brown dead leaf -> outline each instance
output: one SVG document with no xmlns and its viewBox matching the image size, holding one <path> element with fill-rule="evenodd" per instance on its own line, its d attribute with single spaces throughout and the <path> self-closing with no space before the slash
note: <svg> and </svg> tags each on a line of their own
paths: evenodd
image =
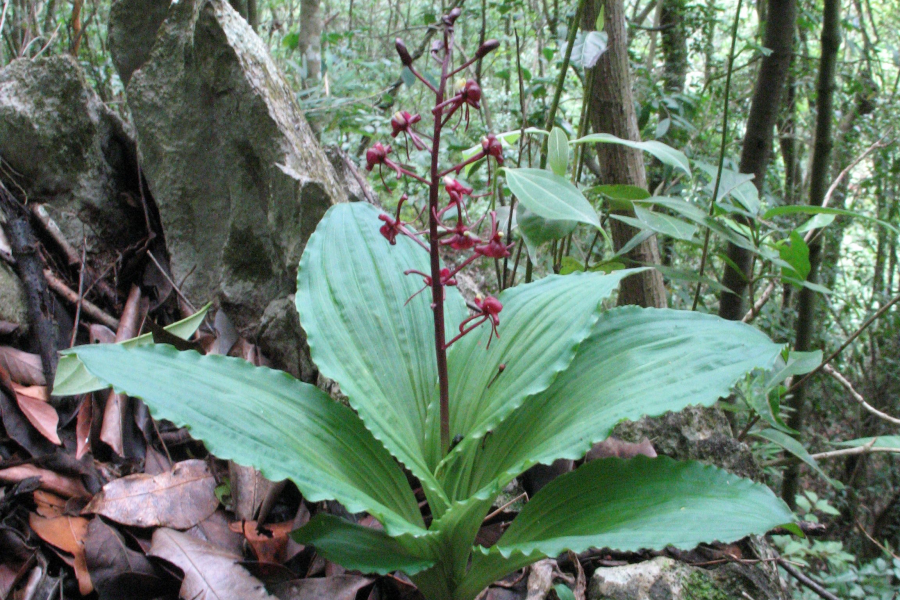
<svg viewBox="0 0 900 600">
<path fill-rule="evenodd" d="M 13 389 L 15 390 L 17 403 L 22 412 L 28 420 L 43 436 L 56 445 L 62 445 L 57 431 L 59 420 L 58 412 L 49 404 L 49 392 L 46 386 L 22 386 L 13 382 Z"/>
<path fill-rule="evenodd" d="M 189 536 L 217 547 L 226 552 L 236 555 L 242 555 L 245 540 L 244 536 L 231 530 L 229 520 L 223 509 L 218 509 L 212 515 L 195 526 L 185 531 Z"/>
<path fill-rule="evenodd" d="M 76 460 L 80 460 L 91 448 L 91 432 L 93 420 L 93 394 L 86 394 L 82 400 L 78 410 L 76 421 Z"/>
<path fill-rule="evenodd" d="M 116 333 L 104 325 L 96 324 L 91 324 L 89 327 L 89 340 L 91 344 L 104 343 L 114 343 L 116 340 Z"/>
<path fill-rule="evenodd" d="M 180 597 L 195 600 L 274 600 L 265 590 L 262 583 L 237 564 L 241 557 L 223 551 L 209 544 L 200 541 L 188 535 L 171 529 L 161 528 L 154 532 L 150 555 L 164 559 L 179 567 L 185 573 L 180 592 Z"/>
<path fill-rule="evenodd" d="M 66 497 L 87 497 L 91 495 L 84 486 L 80 479 L 61 475 L 49 470 L 39 468 L 30 464 L 24 464 L 0 470 L 0 481 L 15 483 L 33 477 L 38 477 L 41 481 L 40 488 Z"/>
<path fill-rule="evenodd" d="M 156 526 L 187 530 L 214 513 L 219 503 L 214 493 L 216 482 L 203 460 L 188 460 L 175 465 L 172 470 L 155 476 L 139 474 L 124 477 L 107 483 L 103 488 L 84 509 L 83 513 L 99 514 L 122 524 L 143 527 Z"/>
<path fill-rule="evenodd" d="M 588 461 L 611 457 L 616 457 L 626 459 L 633 458 L 638 455 L 643 455 L 652 458 L 658 457 L 651 442 L 646 437 L 637 443 L 627 442 L 614 437 L 610 437 L 605 440 L 594 445 L 590 451 L 586 455 L 585 460 Z"/>
<path fill-rule="evenodd" d="M 82 517 L 62 516 L 46 518 L 34 513 L 29 514 L 29 524 L 34 532 L 43 540 L 58 549 L 72 555 L 73 561 L 73 566 L 79 585 L 79 590 L 82 595 L 89 595 L 93 590 L 93 586 L 88 572 L 85 558 L 84 541 L 87 534 L 88 520 Z"/>
<path fill-rule="evenodd" d="M 47 518 L 52 518 L 62 516 L 65 512 L 67 502 L 64 498 L 49 492 L 41 490 L 36 490 L 33 494 L 33 499 L 36 506 L 36 512 L 41 516 Z"/>
<path fill-rule="evenodd" d="M 230 529 L 237 533 L 242 533 L 246 538 L 257 560 L 261 562 L 282 563 L 286 561 L 288 557 L 286 556 L 290 531 L 294 529 L 293 522 L 286 522 L 274 524 L 258 525 L 257 521 L 243 521 L 230 524 Z"/>
<path fill-rule="evenodd" d="M 123 394 L 110 391 L 105 405 L 100 436 L 100 440 L 108 444 L 115 454 L 119 456 L 125 456 L 124 445 L 124 437 L 123 430 L 126 408 L 129 403 L 128 397 Z"/>
<path fill-rule="evenodd" d="M 134 600 L 152 599 L 157 597 L 166 591 L 166 582 L 157 569 L 144 554 L 129 548 L 124 539 L 116 530 L 97 518 L 90 522 L 84 544 L 86 563 L 91 579 L 101 600 L 117 600 L 123 598 Z"/>
<path fill-rule="evenodd" d="M 17 399 L 17 395 L 4 371 L 0 368 L 0 418 L 7 435 L 22 447 L 32 456 L 36 457 L 51 454 L 55 451 L 55 446 L 33 426 L 20 408 Z"/>
<path fill-rule="evenodd" d="M 0 346 L 0 367 L 4 368 L 9 374 L 10 378 L 15 382 L 24 385 L 46 385 L 46 382 L 41 361 L 40 356 L 36 354 L 27 353 L 10 347 Z"/>
<path fill-rule="evenodd" d="M 374 579 L 362 576 L 345 574 L 331 577 L 298 579 L 283 583 L 272 587 L 272 593 L 276 595 L 279 600 L 318 600 L 327 598 L 333 600 L 354 600 L 360 590 L 373 583 Z"/>
</svg>

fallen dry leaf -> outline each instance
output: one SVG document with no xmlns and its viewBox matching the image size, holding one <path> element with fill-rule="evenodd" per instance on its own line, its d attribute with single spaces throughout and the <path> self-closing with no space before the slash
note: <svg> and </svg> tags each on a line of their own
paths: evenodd
<svg viewBox="0 0 900 600">
<path fill-rule="evenodd" d="M 354 600 L 360 590 L 373 583 L 375 579 L 354 575 L 340 575 L 332 577 L 312 578 L 294 580 L 273 586 L 272 591 L 280 600 L 318 600 L 326 598 L 332 600 Z"/>
<path fill-rule="evenodd" d="M 33 477 L 40 477 L 40 488 L 66 497 L 87 497 L 91 495 L 84 486 L 80 479 L 61 475 L 49 470 L 39 468 L 29 464 L 24 464 L 0 470 L 0 481 L 15 483 Z"/>
<path fill-rule="evenodd" d="M 13 382 L 13 389 L 15 390 L 17 403 L 22 412 L 28 420 L 43 436 L 56 445 L 62 445 L 57 431 L 59 420 L 58 412 L 49 404 L 49 394 L 46 386 L 22 386 Z"/>
<path fill-rule="evenodd" d="M 15 382 L 24 385 L 46 385 L 46 382 L 41 361 L 40 356 L 36 354 L 27 353 L 10 347 L 0 346 L 0 367 L 4 368 L 9 374 L 10 378 Z"/>
<path fill-rule="evenodd" d="M 76 421 L 76 460 L 80 460 L 91 448 L 91 432 L 93 420 L 93 401 L 92 394 L 86 394 L 82 400 L 78 410 Z"/>
<path fill-rule="evenodd" d="M 79 586 L 79 590 L 82 595 L 88 595 L 94 590 L 88 571 L 85 558 L 84 540 L 87 534 L 88 520 L 84 518 L 64 515 L 50 518 L 46 518 L 34 513 L 29 513 L 29 524 L 34 532 L 43 540 L 58 549 L 72 555 L 72 563 Z"/>
<path fill-rule="evenodd" d="M 603 441 L 595 444 L 587 454 L 584 460 L 588 461 L 611 457 L 616 457 L 625 459 L 634 458 L 635 456 L 642 455 L 652 458 L 658 457 L 650 440 L 646 438 L 637 443 L 627 442 L 614 437 L 610 437 Z"/>
<path fill-rule="evenodd" d="M 229 520 L 223 509 L 218 509 L 212 515 L 195 526 L 185 531 L 187 535 L 217 547 L 226 552 L 236 555 L 242 555 L 245 541 L 244 536 L 231 530 Z"/>
<path fill-rule="evenodd" d="M 188 535 L 171 529 L 163 528 L 154 531 L 150 555 L 164 559 L 179 567 L 185 573 L 180 592 L 180 598 L 195 600 L 271 600 L 275 598 L 266 592 L 262 583 L 237 564 L 241 557 L 223 551 L 214 546 L 198 540 Z"/>
<path fill-rule="evenodd" d="M 219 503 L 215 495 L 216 482 L 203 460 L 188 460 L 175 465 L 172 470 L 154 476 L 139 474 L 124 477 L 107 483 L 84 509 L 82 514 L 99 514 L 121 524 L 143 527 L 170 527 L 176 529 L 189 529 L 214 513 Z"/>
<path fill-rule="evenodd" d="M 86 538 L 84 542 L 86 564 L 93 584 L 101 600 L 117 600 L 123 598 L 138 600 L 155 598 L 165 592 L 166 582 L 160 575 L 156 568 L 144 554 L 129 548 L 121 534 L 98 518 L 92 520 L 88 526 Z"/>
<path fill-rule="evenodd" d="M 274 524 L 258 525 L 257 521 L 241 521 L 230 524 L 231 530 L 237 533 L 242 533 L 246 538 L 257 560 L 261 562 L 282 563 L 288 559 L 286 555 L 288 546 L 289 534 L 294 528 L 293 522 L 286 522 Z"/>
<path fill-rule="evenodd" d="M 89 331 L 89 340 L 91 344 L 104 343 L 114 343 L 116 340 L 116 333 L 104 325 L 98 324 L 91 324 L 88 329 Z"/>
</svg>

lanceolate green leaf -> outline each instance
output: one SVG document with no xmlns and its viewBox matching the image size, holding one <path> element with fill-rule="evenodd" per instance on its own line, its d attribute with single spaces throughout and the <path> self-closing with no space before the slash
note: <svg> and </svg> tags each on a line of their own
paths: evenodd
<svg viewBox="0 0 900 600">
<path fill-rule="evenodd" d="M 804 205 L 789 205 L 769 209 L 763 216 L 764 219 L 770 219 L 775 216 L 790 214 L 824 214 L 846 216 L 875 222 L 895 233 L 900 234 L 900 230 L 885 221 L 852 211 L 844 209 Z"/>
<path fill-rule="evenodd" d="M 57 366 L 57 370 L 52 394 L 57 396 L 78 395 L 106 388 L 107 384 L 93 376 L 87 371 L 75 353 L 66 353 L 61 356 Z M 165 327 L 168 332 L 185 340 L 189 339 L 200 326 L 205 318 L 211 304 L 206 304 L 194 315 Z M 148 333 L 119 343 L 128 348 L 152 344 L 153 340 L 152 333 Z"/>
<path fill-rule="evenodd" d="M 528 503 L 494 547 L 476 554 L 466 583 L 457 594 L 457 599 L 471 598 L 492 581 L 543 556 L 555 556 L 567 550 L 578 552 L 594 547 L 633 551 L 671 546 L 686 550 L 704 542 L 737 540 L 750 534 L 762 534 L 774 527 L 791 522 L 794 518 L 789 508 L 765 486 L 737 477 L 717 468 L 693 462 L 678 462 L 666 457 L 650 458 L 640 456 L 629 460 L 612 458 L 593 461 L 553 481 Z"/>
<path fill-rule="evenodd" d="M 299 267 L 296 302 L 302 324 L 307 334 L 312 358 L 324 376 L 337 381 L 367 426 L 392 454 L 407 466 L 434 496 L 428 500 L 439 501 L 440 492 L 432 482 L 431 473 L 439 458 L 439 444 L 431 443 L 438 420 L 433 413 L 437 410 L 437 378 L 430 290 L 426 290 L 404 305 L 424 284 L 421 275 L 403 275 L 409 269 L 430 272 L 428 254 L 404 236 L 398 236 L 396 245 L 391 247 L 379 231 L 379 211 L 365 202 L 335 205 L 326 214 L 308 243 Z M 465 307 L 456 288 L 446 288 L 447 330 L 451 333 L 464 316 Z"/>
<path fill-rule="evenodd" d="M 833 485 L 843 487 L 840 483 L 832 480 L 821 468 L 815 459 L 809 453 L 802 443 L 786 433 L 770 428 L 751 432 L 752 435 L 769 441 L 779 446 L 795 456 L 808 465 L 827 482 Z"/>
<path fill-rule="evenodd" d="M 651 141 L 637 142 L 623 139 L 607 133 L 596 133 L 574 140 L 570 144 L 591 143 L 612 143 L 634 148 L 648 152 L 663 163 L 682 171 L 689 176 L 691 175 L 690 165 L 686 156 L 681 152 L 667 145 L 657 141 Z"/>
<path fill-rule="evenodd" d="M 152 345 L 129 349 L 116 344 L 77 346 L 75 352 L 91 374 L 122 392 L 144 400 L 154 417 L 187 427 L 215 456 L 258 468 L 272 482 L 291 478 L 309 502 L 336 498 L 352 512 L 369 511 L 391 531 L 424 533 L 420 512 L 402 470 L 351 409 L 331 400 L 324 392 L 285 373 L 253 365 L 241 359 L 214 355 L 204 356 L 192 351 L 179 352 L 169 345 Z"/>
<path fill-rule="evenodd" d="M 528 397 L 546 389 L 561 371 L 568 367 L 582 341 L 586 338 L 600 314 L 601 304 L 617 287 L 621 279 L 638 271 L 630 268 L 607 275 L 596 273 L 575 273 L 565 276 L 551 276 L 534 283 L 506 290 L 499 296 L 504 308 L 500 316 L 500 339 L 495 339 L 487 350 L 487 328 L 469 334 L 451 347 L 448 357 L 450 380 L 450 435 L 462 434 L 465 438 L 442 463 L 438 473 L 451 500 L 470 497 L 457 484 L 465 482 L 466 473 L 460 470 L 456 459 L 471 452 L 481 444 L 480 439 Z M 500 385 L 490 384 L 496 378 Z M 501 363 L 505 368 L 499 373 Z"/>
<path fill-rule="evenodd" d="M 581 222 L 600 228 L 599 218 L 591 205 L 579 189 L 567 179 L 547 170 L 525 168 L 519 169 L 503 168 L 507 183 L 512 191 L 523 205 L 539 216 L 551 220 L 565 220 Z"/>
<path fill-rule="evenodd" d="M 887 448 L 900 450 L 900 435 L 891 436 L 883 436 L 862 438 L 834 443 L 838 446 L 849 447 L 855 447 L 866 446 L 870 444 L 874 448 Z"/>
<path fill-rule="evenodd" d="M 489 486 L 500 487 L 537 462 L 547 464 L 558 458 L 580 459 L 593 444 L 606 438 L 618 422 L 680 410 L 691 405 L 710 405 L 727 394 L 738 380 L 753 369 L 771 369 L 782 348 L 750 326 L 695 312 L 620 306 L 602 314 L 569 366 L 546 390 L 524 403 L 485 439 L 484 448 L 467 456 L 471 462 L 456 468 L 469 477 L 464 493 L 471 493 Z"/>
<path fill-rule="evenodd" d="M 564 177 L 567 171 L 569 146 L 567 137 L 564 131 L 560 127 L 555 127 L 551 130 L 548 142 L 548 164 L 553 172 L 559 176 Z"/>
<path fill-rule="evenodd" d="M 306 525 L 291 535 L 299 543 L 314 546 L 320 555 L 348 569 L 383 575 L 400 570 L 412 575 L 434 565 L 438 556 L 437 548 L 431 541 L 432 534 L 417 537 L 409 534 L 392 537 L 383 531 L 365 527 L 335 516 L 319 513 Z"/>
</svg>

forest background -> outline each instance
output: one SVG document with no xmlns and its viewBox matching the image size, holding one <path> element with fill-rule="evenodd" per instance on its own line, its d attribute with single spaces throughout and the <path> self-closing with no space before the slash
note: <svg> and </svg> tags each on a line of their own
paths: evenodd
<svg viewBox="0 0 900 600">
<path fill-rule="evenodd" d="M 659 264 L 659 269 L 625 288 L 619 301 L 704 311 L 751 323 L 799 353 L 794 360 L 828 364 L 798 373 L 790 387 L 747 381 L 725 405 L 735 438 L 750 443 L 768 482 L 805 520 L 824 523 L 827 535 L 810 540 L 780 539 L 781 553 L 803 565 L 840 597 L 892 598 L 900 577 L 900 464 L 897 457 L 900 405 L 900 330 L 898 252 L 900 161 L 897 148 L 900 8 L 888 0 L 468 0 L 458 27 L 459 52 L 469 57 L 485 39 L 500 39 L 500 49 L 474 64 L 470 73 L 484 91 L 482 116 L 447 134 L 451 150 L 465 151 L 490 132 L 507 132 L 506 153 L 513 165 L 536 165 L 547 155 L 543 135 L 522 130 L 561 128 L 570 140 L 596 130 L 635 140 L 660 140 L 690 158 L 690 175 L 671 157 L 582 145 L 573 153 L 574 179 L 604 213 L 605 235 L 569 231 L 518 242 L 524 270 L 546 273 L 590 269 L 611 270 L 630 264 Z M 386 131 L 397 108 L 421 104 L 425 87 L 397 63 L 393 41 L 400 36 L 418 54 L 427 53 L 434 26 L 452 3 L 403 0 L 232 0 L 232 4 L 251 23 L 287 77 L 320 144 L 337 147 L 362 167 L 366 147 Z M 0 20 L 0 67 L 16 59 L 68 54 L 76 58 L 102 101 L 128 119 L 123 86 L 108 50 L 109 0 L 4 0 Z M 646 188 L 653 197 L 680 199 L 633 207 L 627 185 Z M 374 192 L 389 209 L 396 201 L 380 179 L 370 177 Z M 487 173 L 476 170 L 467 176 L 486 181 Z"/>
</svg>

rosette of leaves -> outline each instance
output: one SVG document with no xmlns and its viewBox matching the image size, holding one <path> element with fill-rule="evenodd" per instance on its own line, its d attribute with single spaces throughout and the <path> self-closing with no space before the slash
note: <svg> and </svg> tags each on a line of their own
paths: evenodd
<svg viewBox="0 0 900 600">
<path fill-rule="evenodd" d="M 593 461 L 553 481 L 529 502 L 491 549 L 474 545 L 476 533 L 499 493 L 511 480 L 534 464 L 581 457 L 620 421 L 714 403 L 750 370 L 771 368 L 782 348 L 750 326 L 692 312 L 632 307 L 604 309 L 604 302 L 631 271 L 553 276 L 501 292 L 503 309 L 498 338 L 486 349 L 490 328 L 478 329 L 449 347 L 451 433 L 461 440 L 444 456 L 440 448 L 436 355 L 430 300 L 422 293 L 403 306 L 422 283 L 404 271 L 428 269 L 428 254 L 403 235 L 390 247 L 379 233 L 378 210 L 366 203 L 332 206 L 307 244 L 298 272 L 297 306 L 314 360 L 323 375 L 338 382 L 350 406 L 334 402 L 325 393 L 282 372 L 254 366 L 237 358 L 181 352 L 170 346 L 92 345 L 70 349 L 95 378 L 147 403 L 153 415 L 187 427 L 214 455 L 258 468 L 271 480 L 292 479 L 308 501 L 338 500 L 352 513 L 367 511 L 385 526 L 380 531 L 320 512 L 294 536 L 346 568 L 377 573 L 404 570 L 430 600 L 472 600 L 490 583 L 541 558 L 598 546 L 631 551 L 738 539 L 792 521 L 791 511 L 767 488 L 710 466 L 661 458 L 607 459 Z M 465 303 L 455 288 L 446 288 L 448 334 L 467 316 Z M 403 467 L 421 482 L 432 518 L 427 526 Z"/>
</svg>

